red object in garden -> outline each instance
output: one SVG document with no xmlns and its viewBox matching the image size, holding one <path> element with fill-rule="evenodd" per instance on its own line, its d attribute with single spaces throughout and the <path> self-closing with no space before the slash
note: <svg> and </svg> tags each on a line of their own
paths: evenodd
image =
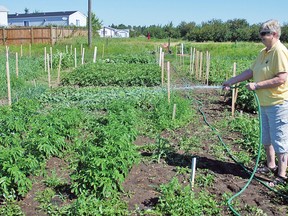
<svg viewBox="0 0 288 216">
<path fill-rule="evenodd" d="M 148 40 L 150 40 L 151 37 L 149 31 L 147 36 Z"/>
</svg>

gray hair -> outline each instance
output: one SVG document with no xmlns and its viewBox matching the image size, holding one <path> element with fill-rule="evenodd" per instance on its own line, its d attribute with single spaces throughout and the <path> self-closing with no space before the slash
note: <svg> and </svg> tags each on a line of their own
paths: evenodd
<svg viewBox="0 0 288 216">
<path fill-rule="evenodd" d="M 260 28 L 260 31 L 267 30 L 271 30 L 273 32 L 277 33 L 279 38 L 280 38 L 281 34 L 281 27 L 278 21 L 273 19 L 272 19 L 270 20 L 269 20 L 263 23 Z"/>
</svg>

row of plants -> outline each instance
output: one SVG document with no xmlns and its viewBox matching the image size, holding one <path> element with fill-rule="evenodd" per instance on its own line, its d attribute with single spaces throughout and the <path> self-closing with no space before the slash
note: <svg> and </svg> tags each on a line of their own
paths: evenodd
<svg viewBox="0 0 288 216">
<path fill-rule="evenodd" d="M 156 86 L 160 84 L 161 80 L 161 71 L 159 66 L 155 64 L 120 64 L 112 63 L 114 64 L 100 63 L 88 63 L 79 67 L 72 72 L 67 74 L 62 80 L 63 85 L 75 85 L 83 87 L 86 86 L 142 86 Z"/>
<path fill-rule="evenodd" d="M 179 121 L 171 122 L 172 105 L 167 111 L 167 106 L 162 106 L 163 102 L 168 103 L 163 94 L 160 94 L 152 100 L 139 102 L 133 98 L 130 102 L 119 100 L 107 102 L 105 108 L 105 114 L 100 114 L 94 110 L 93 114 L 77 107 L 71 108 L 64 108 L 55 104 L 47 110 L 44 101 L 42 105 L 35 101 L 19 102 L 10 109 L 5 109 L 1 121 L 1 145 L 3 152 L 1 157 L 2 165 L 0 189 L 5 198 L 15 199 L 24 196 L 31 188 L 30 175 L 39 173 L 43 163 L 53 156 L 61 157 L 70 153 L 71 167 L 74 171 L 71 175 L 70 191 L 77 197 L 89 199 L 93 197 L 100 200 L 120 198 L 121 185 L 131 166 L 137 162 L 139 156 L 132 143 L 139 132 L 139 128 L 145 128 L 150 132 L 149 126 L 159 131 L 164 128 L 172 128 L 183 124 L 193 117 L 189 108 L 189 104 L 182 99 L 175 96 L 172 102 L 178 103 L 182 108 L 178 114 Z M 54 207 L 55 212 L 65 211 Z M 73 209 L 68 210 L 66 205 L 65 214 Z M 96 202 L 104 208 L 102 202 Z M 88 215 L 91 209 L 86 209 Z M 111 208 L 110 204 L 105 211 Z M 95 210 L 101 207 L 94 206 Z"/>
<path fill-rule="evenodd" d="M 13 105 L 11 109 L 6 107 L 1 108 L 1 148 L 3 152 L 0 182 L 0 189 L 6 204 L 0 209 L 0 213 L 4 215 L 21 215 L 21 210 L 12 201 L 25 196 L 32 186 L 31 175 L 40 175 L 47 160 L 54 156 L 67 160 L 74 171 L 70 173 L 71 183 L 61 181 L 52 187 L 50 186 L 38 195 L 37 199 L 41 204 L 40 209 L 50 215 L 129 215 L 126 204 L 121 198 L 123 190 L 122 183 L 130 169 L 141 158 L 133 143 L 137 136 L 142 133 L 147 135 L 154 136 L 164 130 L 171 130 L 185 125 L 195 117 L 196 111 L 191 108 L 191 99 L 184 98 L 177 94 L 173 94 L 169 104 L 167 98 L 166 91 L 154 86 L 159 86 L 161 72 L 159 66 L 155 65 L 155 56 L 148 53 L 134 58 L 127 56 L 111 56 L 100 61 L 95 64 L 87 63 L 66 74 L 62 81 L 63 85 L 69 85 L 47 91 L 35 100 L 21 100 Z M 163 185 L 158 189 L 161 193 L 158 205 L 149 213 L 157 215 L 166 214 L 170 215 L 187 214 L 191 215 L 199 214 L 200 209 L 208 215 L 219 214 L 222 203 L 217 202 L 215 197 L 204 190 L 201 194 L 196 194 L 173 179 L 170 183 Z M 161 158 L 168 157 L 171 145 L 160 138 L 155 145 L 152 157 L 159 162 Z M 53 204 L 53 198 L 60 197 L 63 190 L 69 191 L 74 198 L 62 198 L 71 204 L 60 206 Z M 219 83 L 224 76 L 214 69 L 215 83 Z M 172 121 L 173 104 L 177 104 L 177 111 L 176 118 Z M 227 58 L 227 69 L 233 59 Z M 209 178 L 205 175 L 204 185 Z M 76 84 L 82 88 L 75 88 Z M 67 55 L 71 62 L 72 57 Z M 220 61 L 216 65 L 221 63 L 221 57 Z"/>
</svg>

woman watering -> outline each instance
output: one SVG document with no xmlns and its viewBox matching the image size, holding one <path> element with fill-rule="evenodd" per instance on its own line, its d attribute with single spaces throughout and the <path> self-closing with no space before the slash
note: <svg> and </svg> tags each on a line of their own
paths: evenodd
<svg viewBox="0 0 288 216">
<path fill-rule="evenodd" d="M 264 146 L 266 154 L 266 164 L 258 168 L 256 172 L 264 174 L 271 172 L 275 172 L 275 179 L 270 184 L 270 186 L 274 186 L 278 184 L 286 184 L 287 179 L 286 175 L 288 146 L 288 83 L 287 79 L 288 67 L 288 49 L 280 42 L 281 30 L 280 23 L 276 20 L 270 20 L 263 23 L 260 28 L 259 35 L 263 44 L 265 45 L 265 48 L 261 50 L 255 61 L 250 68 L 238 75 L 224 82 L 223 87 L 228 90 L 231 85 L 253 78 L 253 82 L 248 83 L 246 86 L 247 90 L 255 91 L 259 99 L 261 112 L 262 124 L 262 142 Z M 276 164 L 276 156 L 277 154 L 278 164 Z"/>
</svg>

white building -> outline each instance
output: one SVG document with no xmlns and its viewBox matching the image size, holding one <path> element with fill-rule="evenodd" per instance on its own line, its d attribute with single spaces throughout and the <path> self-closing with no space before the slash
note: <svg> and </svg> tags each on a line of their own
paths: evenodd
<svg viewBox="0 0 288 216">
<path fill-rule="evenodd" d="M 8 26 L 8 9 L 3 6 L 0 5 L 0 25 L 1 27 L 5 26 L 4 27 Z"/>
<path fill-rule="evenodd" d="M 78 11 L 63 11 L 59 12 L 48 12 L 20 14 L 17 13 L 8 15 L 8 22 L 9 26 L 52 26 L 50 25 L 57 26 L 69 26 L 86 27 L 87 23 L 87 18 L 85 15 Z"/>
<path fill-rule="evenodd" d="M 129 29 L 117 29 L 109 27 L 104 27 L 102 28 L 101 28 L 98 32 L 101 38 L 102 37 L 111 37 L 115 38 L 113 37 L 125 38 L 129 38 Z"/>
</svg>

